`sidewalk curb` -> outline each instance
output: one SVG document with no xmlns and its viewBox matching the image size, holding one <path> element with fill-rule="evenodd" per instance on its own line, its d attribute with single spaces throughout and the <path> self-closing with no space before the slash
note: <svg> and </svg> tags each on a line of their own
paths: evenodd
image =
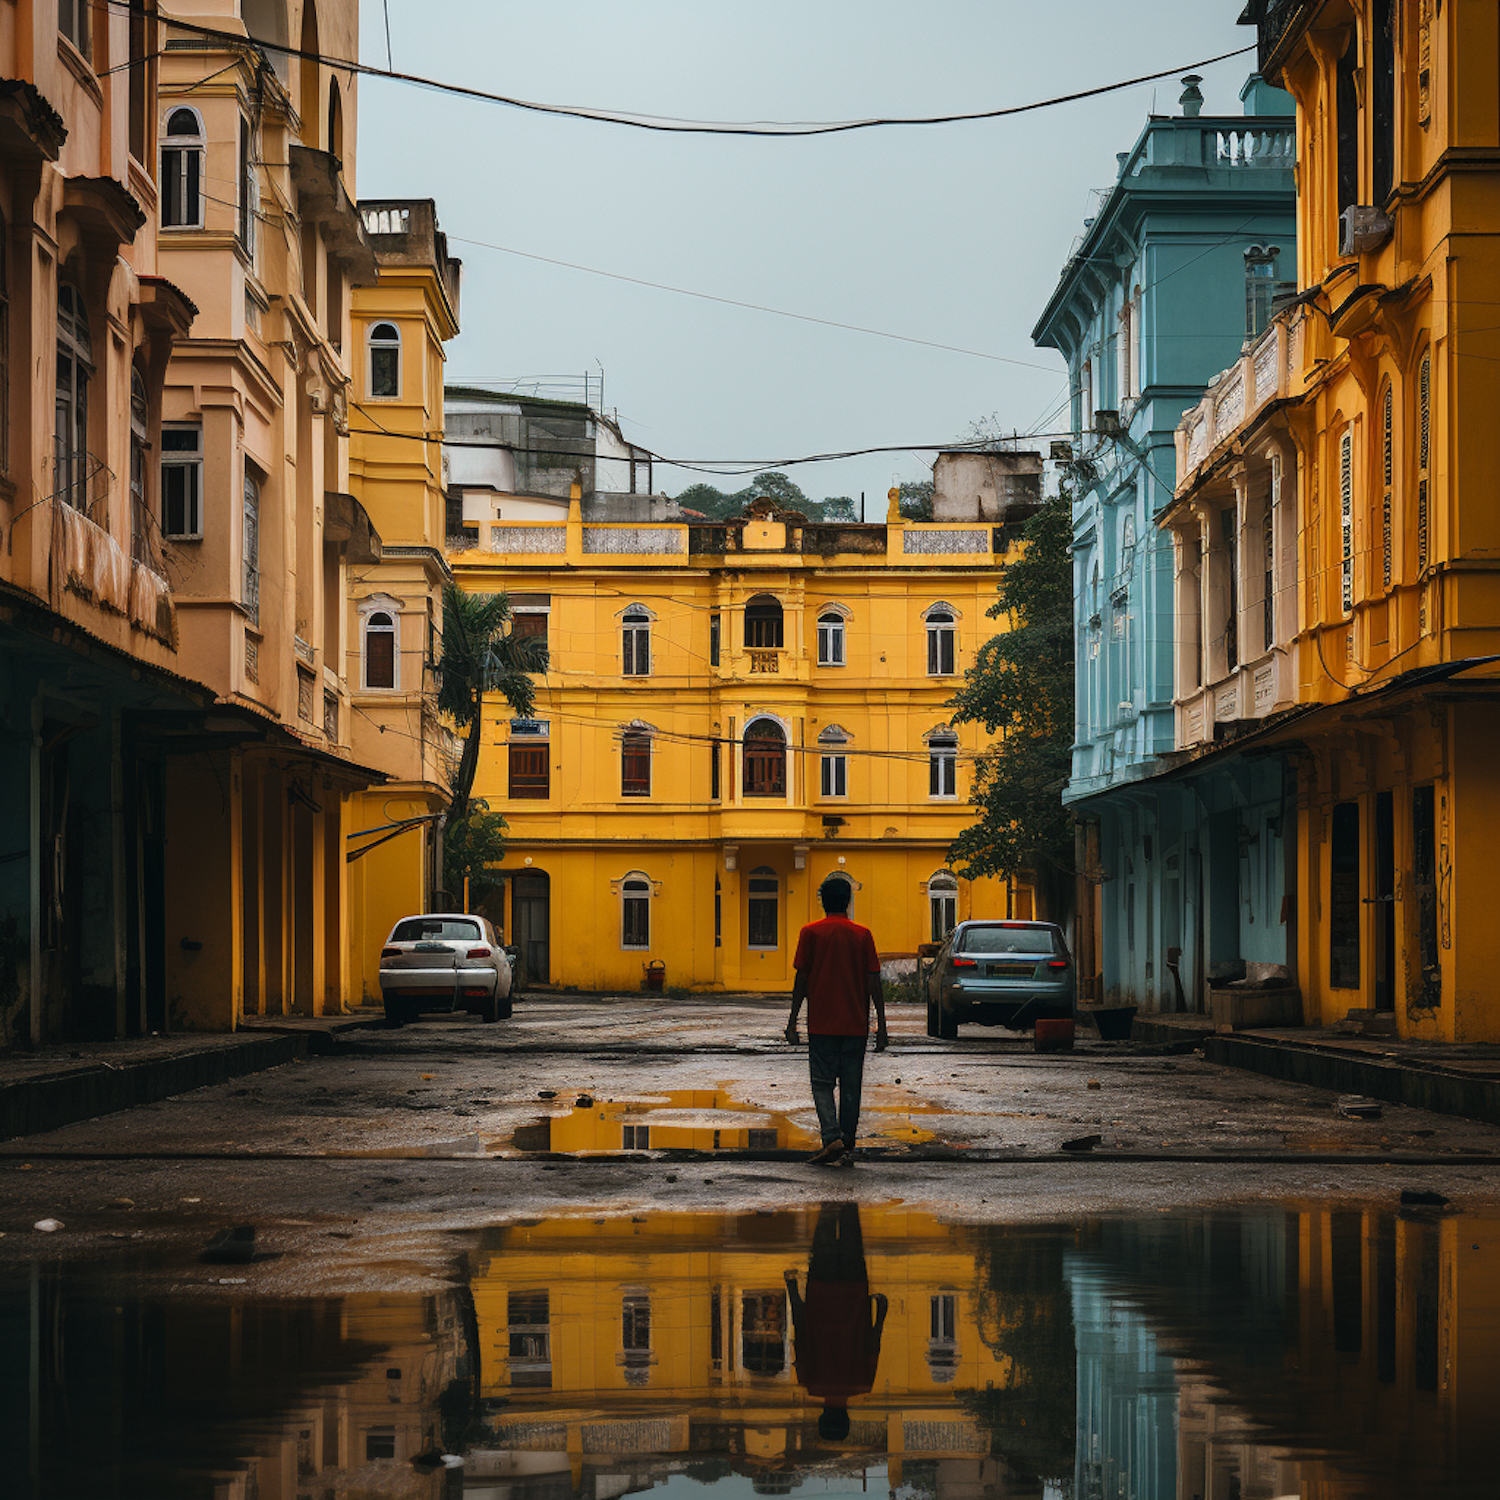
<svg viewBox="0 0 1500 1500">
<path fill-rule="evenodd" d="M 251 1038 L 238 1045 L 221 1045 L 133 1064 L 92 1064 L 30 1079 L 0 1088 L 0 1141 L 44 1132 L 280 1065 L 308 1055 L 308 1037 L 278 1034 Z"/>
<path fill-rule="evenodd" d="M 1500 1124 L 1500 1080 L 1476 1077 L 1441 1069 L 1350 1056 L 1309 1044 L 1259 1038 L 1243 1034 L 1218 1034 L 1205 1037 L 1201 1043 L 1205 1060 L 1304 1085 L 1347 1094 L 1358 1094 L 1392 1103 L 1493 1124 Z"/>
</svg>

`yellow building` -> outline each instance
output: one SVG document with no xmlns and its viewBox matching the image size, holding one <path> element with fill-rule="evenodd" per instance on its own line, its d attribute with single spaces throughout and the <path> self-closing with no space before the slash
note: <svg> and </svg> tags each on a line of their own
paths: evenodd
<svg viewBox="0 0 1500 1500">
<path fill-rule="evenodd" d="M 378 265 L 377 282 L 353 292 L 350 484 L 381 539 L 380 559 L 359 569 L 347 596 L 345 630 L 351 713 L 349 740 L 354 760 L 386 770 L 386 782 L 349 797 L 345 810 L 349 895 L 347 1000 L 379 1002 L 378 953 L 393 924 L 403 916 L 431 909 L 432 890 L 439 885 L 437 820 L 448 804 L 451 731 L 437 718 L 435 664 L 441 653 L 442 587 L 452 576 L 443 554 L 445 511 L 441 465 L 444 344 L 458 332 L 460 261 L 450 257 L 431 200 L 379 200 L 358 205 Z"/>
<path fill-rule="evenodd" d="M 870 1392 L 851 1398 L 847 1457 L 889 1462 L 892 1489 L 898 1488 L 904 1458 L 967 1460 L 980 1472 L 990 1451 L 991 1434 L 956 1398 L 957 1393 L 1009 1388 L 1013 1372 L 993 1305 L 976 1285 L 976 1249 L 972 1232 L 911 1211 L 827 1206 L 768 1215 L 653 1214 L 648 1220 L 557 1220 L 496 1231 L 470 1281 L 478 1325 L 481 1388 L 500 1449 L 571 1468 L 576 1487 L 585 1467 L 629 1455 L 728 1454 L 752 1472 L 782 1473 L 820 1458 L 813 1430 L 823 1402 L 797 1382 L 794 1312 L 786 1275 L 806 1293 L 810 1242 L 820 1215 L 858 1215 L 870 1295 L 884 1296 L 887 1307 Z"/>
<path fill-rule="evenodd" d="M 853 919 L 871 927 L 884 959 L 905 960 L 958 919 L 1031 915 L 1029 887 L 953 876 L 946 850 L 971 819 L 971 761 L 988 740 L 976 726 L 951 727 L 949 701 L 982 641 L 1001 626 L 985 617 L 1011 534 L 991 497 L 971 501 L 972 520 L 905 522 L 894 501 L 885 524 L 814 524 L 762 501 L 732 522 L 586 523 L 578 495 L 556 519 L 481 521 L 477 547 L 449 557 L 462 588 L 509 592 L 521 628 L 545 635 L 552 658 L 530 721 L 488 707 L 476 792 L 510 823 L 504 908 L 491 913 L 521 948 L 527 982 L 595 989 L 640 986 L 647 964 L 664 964 L 666 985 L 761 991 L 789 990 L 798 928 L 821 914 L 815 890 L 831 874 L 851 883 Z"/>
<path fill-rule="evenodd" d="M 1456 1041 L 1500 1040 L 1493 976 L 1500 965 L 1493 841 L 1500 814 L 1500 783 L 1488 758 L 1500 728 L 1500 686 L 1491 657 L 1500 650 L 1500 455 L 1491 432 L 1500 383 L 1500 14 L 1493 5 L 1383 0 L 1256 1 L 1263 74 L 1292 92 L 1297 104 L 1299 306 L 1282 316 L 1294 374 L 1284 420 L 1296 447 L 1282 480 L 1296 506 L 1296 720 L 1268 736 L 1285 743 L 1296 778 L 1297 824 L 1293 881 L 1296 969 L 1309 1021 L 1331 1023 L 1353 1012 L 1390 1012 L 1401 1035 Z"/>
</svg>

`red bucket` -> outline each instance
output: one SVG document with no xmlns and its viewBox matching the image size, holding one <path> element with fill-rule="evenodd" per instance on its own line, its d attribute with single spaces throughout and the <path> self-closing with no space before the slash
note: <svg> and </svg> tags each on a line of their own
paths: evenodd
<svg viewBox="0 0 1500 1500">
<path fill-rule="evenodd" d="M 1074 1043 L 1075 1022 L 1070 1018 L 1040 1019 L 1036 1022 L 1034 1047 L 1036 1052 L 1072 1051 Z"/>
<path fill-rule="evenodd" d="M 664 987 L 666 968 L 663 961 L 652 960 L 644 968 L 645 988 L 649 991 L 662 991 Z"/>
</svg>

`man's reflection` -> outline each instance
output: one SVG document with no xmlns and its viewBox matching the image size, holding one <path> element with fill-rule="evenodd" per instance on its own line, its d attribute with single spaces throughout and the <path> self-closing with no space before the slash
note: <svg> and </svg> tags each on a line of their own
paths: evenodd
<svg viewBox="0 0 1500 1500">
<path fill-rule="evenodd" d="M 887 1297 L 870 1293 L 857 1204 L 821 1204 L 812 1244 L 805 1297 L 799 1293 L 795 1269 L 785 1273 L 793 1320 L 796 1376 L 805 1391 L 825 1405 L 817 1423 L 819 1436 L 828 1441 L 843 1441 L 850 1431 L 849 1399 L 872 1391 L 878 1363 L 881 1335 L 887 1312 Z"/>
</svg>

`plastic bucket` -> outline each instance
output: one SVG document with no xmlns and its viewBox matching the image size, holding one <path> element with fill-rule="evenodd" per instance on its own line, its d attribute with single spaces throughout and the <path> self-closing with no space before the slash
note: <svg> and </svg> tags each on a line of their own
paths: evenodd
<svg viewBox="0 0 1500 1500">
<path fill-rule="evenodd" d="M 1057 1018 L 1055 1019 L 1039 1019 L 1035 1025 L 1035 1051 L 1040 1052 L 1071 1051 L 1074 1044 L 1075 1022 L 1070 1018 Z"/>
<path fill-rule="evenodd" d="M 645 986 L 648 991 L 664 991 L 666 969 L 663 961 L 652 961 L 646 965 L 644 970 L 645 980 Z"/>
</svg>

